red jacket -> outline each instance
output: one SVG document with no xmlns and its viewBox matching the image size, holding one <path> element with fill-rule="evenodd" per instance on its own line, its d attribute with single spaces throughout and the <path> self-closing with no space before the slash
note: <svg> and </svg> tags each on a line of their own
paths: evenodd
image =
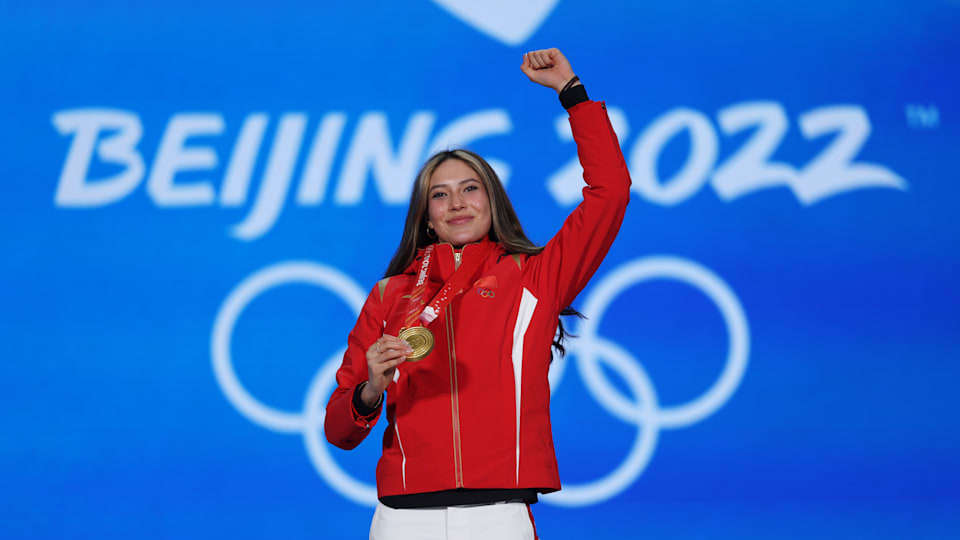
<svg viewBox="0 0 960 540">
<path fill-rule="evenodd" d="M 597 269 L 619 229 L 629 197 L 630 177 L 603 103 L 587 101 L 570 108 L 570 120 L 586 182 L 582 201 L 541 253 L 531 256 L 506 254 L 499 243 L 468 283 L 472 283 L 428 327 L 437 339 L 433 351 L 421 361 L 401 363 L 385 397 L 388 423 L 376 476 L 379 497 L 462 488 L 537 488 L 545 492 L 561 489 L 550 425 L 548 371 L 559 312 L 573 301 Z M 327 406 L 324 430 L 329 441 L 340 448 L 352 449 L 366 437 L 379 415 L 367 420 L 355 410 L 352 399 L 356 386 L 368 378 L 365 351 L 383 334 L 397 335 L 404 318 L 419 261 L 415 261 L 406 273 L 381 280 L 372 290 L 348 339 L 348 348 L 336 377 L 338 385 Z M 437 244 L 429 272 L 427 300 L 453 272 L 457 264 L 452 244 Z M 486 240 L 462 247 L 465 253 L 491 240 Z"/>
</svg>

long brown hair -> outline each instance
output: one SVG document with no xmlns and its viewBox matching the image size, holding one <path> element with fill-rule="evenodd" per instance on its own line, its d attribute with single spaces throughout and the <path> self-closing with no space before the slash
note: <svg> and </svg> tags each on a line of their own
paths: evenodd
<svg viewBox="0 0 960 540">
<path fill-rule="evenodd" d="M 487 193 L 491 212 L 491 228 L 488 235 L 492 241 L 501 243 L 508 254 L 537 255 L 544 247 L 535 245 L 526 235 L 502 184 L 496 173 L 486 160 L 474 152 L 464 149 L 439 151 L 428 159 L 417 174 L 411 196 L 401 241 L 386 270 L 385 277 L 397 275 L 403 272 L 414 260 L 419 249 L 434 242 L 427 234 L 427 209 L 430 178 L 438 166 L 449 159 L 458 159 L 465 163 L 477 174 Z M 565 352 L 562 342 L 570 335 L 563 328 L 562 320 L 558 320 L 558 336 L 553 345 L 562 356 Z M 560 315 L 575 315 L 583 319 L 582 314 L 570 306 L 561 311 Z"/>
</svg>

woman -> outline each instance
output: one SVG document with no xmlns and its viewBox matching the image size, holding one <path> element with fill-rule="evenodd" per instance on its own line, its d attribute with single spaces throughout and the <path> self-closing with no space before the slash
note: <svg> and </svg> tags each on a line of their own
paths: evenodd
<svg viewBox="0 0 960 540">
<path fill-rule="evenodd" d="M 556 48 L 525 53 L 521 70 L 534 82 L 555 89 L 568 111 L 587 185 L 583 200 L 548 244 L 540 249 L 527 239 L 499 179 L 483 158 L 464 150 L 442 152 L 429 159 L 416 178 L 402 241 L 383 279 L 373 289 L 348 340 L 348 348 L 337 376 L 338 386 L 328 403 L 325 426 L 328 441 L 347 450 L 359 444 L 378 420 L 386 392 L 387 426 L 377 473 L 379 503 L 371 528 L 371 538 L 536 538 L 528 503 L 536 502 L 538 494 L 561 489 L 550 428 L 548 371 L 559 317 L 586 284 L 606 254 L 620 226 L 629 197 L 630 178 L 603 103 L 590 101 L 565 57 Z"/>
</svg>

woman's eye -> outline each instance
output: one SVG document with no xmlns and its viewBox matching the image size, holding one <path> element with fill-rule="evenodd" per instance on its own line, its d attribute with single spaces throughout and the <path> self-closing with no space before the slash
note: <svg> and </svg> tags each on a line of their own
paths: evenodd
<svg viewBox="0 0 960 540">
<path fill-rule="evenodd" d="M 435 199 L 445 195 L 445 193 L 440 192 L 436 192 L 430 197 Z"/>
<path fill-rule="evenodd" d="M 466 187 L 465 191 L 472 191 L 478 189 L 478 187 L 473 185 Z"/>
</svg>

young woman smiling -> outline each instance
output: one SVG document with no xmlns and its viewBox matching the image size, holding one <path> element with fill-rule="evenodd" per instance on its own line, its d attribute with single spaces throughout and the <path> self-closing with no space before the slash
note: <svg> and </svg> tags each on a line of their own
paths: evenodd
<svg viewBox="0 0 960 540">
<path fill-rule="evenodd" d="M 583 202 L 568 217 L 559 232 L 542 248 L 528 240 L 500 181 L 490 165 L 478 155 L 463 149 L 440 152 L 427 160 L 416 179 L 401 241 L 383 278 L 373 288 L 350 335 L 335 390 L 326 408 L 325 431 L 329 441 L 344 449 L 355 448 L 378 420 L 385 400 L 388 425 L 376 474 L 379 501 L 370 530 L 371 539 L 449 539 L 462 538 L 533 539 L 536 535 L 529 507 L 539 494 L 561 489 L 550 425 L 548 371 L 554 347 L 562 354 L 563 329 L 556 340 L 559 319 L 599 266 L 619 230 L 629 197 L 630 178 L 603 102 L 591 102 L 565 57 L 556 48 L 525 53 L 521 68 L 531 81 L 556 90 L 569 115 L 586 183 Z"/>
</svg>

